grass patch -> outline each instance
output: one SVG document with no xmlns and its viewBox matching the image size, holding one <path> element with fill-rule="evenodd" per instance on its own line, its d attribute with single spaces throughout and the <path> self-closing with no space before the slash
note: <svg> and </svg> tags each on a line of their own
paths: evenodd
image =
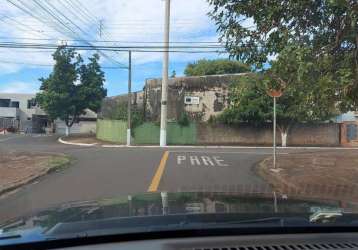
<svg viewBox="0 0 358 250">
<path fill-rule="evenodd" d="M 70 165 L 71 161 L 71 159 L 69 156 L 63 155 L 58 155 L 54 156 L 51 156 L 51 157 L 48 161 L 47 165 L 50 170 L 50 171 L 61 170 L 66 168 Z"/>
<path fill-rule="evenodd" d="M 120 196 L 120 197 L 104 199 L 97 202 L 101 205 L 104 206 L 117 205 L 124 204 L 128 203 L 128 197 L 126 196 Z"/>
</svg>

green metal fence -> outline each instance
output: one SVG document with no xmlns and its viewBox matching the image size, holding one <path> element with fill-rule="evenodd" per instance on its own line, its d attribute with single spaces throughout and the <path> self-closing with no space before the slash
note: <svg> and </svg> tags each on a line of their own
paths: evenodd
<svg viewBox="0 0 358 250">
<path fill-rule="evenodd" d="M 126 134 L 127 126 L 126 121 L 112 120 L 97 120 L 97 138 L 106 141 L 125 144 L 126 142 Z M 177 145 L 196 144 L 197 132 L 196 124 L 193 123 L 188 126 L 181 126 L 175 122 L 168 122 L 167 131 L 167 144 Z M 159 144 L 160 134 L 160 127 L 157 123 L 146 122 L 137 127 L 134 128 L 132 132 L 132 143 L 137 145 L 146 144 L 151 144 L 155 145 Z"/>
<path fill-rule="evenodd" d="M 99 120 L 98 118 L 97 122 L 96 131 L 96 137 L 101 140 L 118 143 L 123 144 L 121 143 L 126 143 L 126 135 L 127 125 L 126 121 L 116 120 Z"/>
<path fill-rule="evenodd" d="M 197 130 L 196 128 L 196 124 L 192 123 L 190 125 L 186 126 L 181 126 L 178 124 L 174 122 L 170 122 L 167 126 L 167 143 L 173 145 L 183 145 L 196 144 L 196 134 Z"/>
<path fill-rule="evenodd" d="M 146 122 L 137 127 L 136 126 L 133 130 L 133 144 L 139 144 L 137 145 L 144 144 L 159 144 L 160 134 L 160 128 L 157 124 L 153 123 Z"/>
</svg>

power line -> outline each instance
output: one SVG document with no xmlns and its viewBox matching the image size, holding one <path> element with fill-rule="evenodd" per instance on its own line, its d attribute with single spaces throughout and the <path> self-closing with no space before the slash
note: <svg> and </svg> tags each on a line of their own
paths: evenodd
<svg viewBox="0 0 358 250">
<path fill-rule="evenodd" d="M 67 25 L 53 12 L 39 3 L 37 0 L 33 0 L 38 6 L 53 18 L 58 21 L 61 25 L 72 33 L 80 37 L 82 41 L 90 45 L 92 44 L 86 41 L 86 40 L 81 38 L 72 28 Z M 15 3 L 11 0 L 6 0 L 10 3 L 21 10 L 35 18 L 41 22 L 44 23 L 40 18 L 34 15 L 33 14 L 32 12 L 27 10 Z M 101 51 L 98 51 L 101 55 L 107 59 L 116 63 L 122 66 L 123 64 L 108 56 Z M 61 33 L 65 33 L 64 32 L 62 29 L 58 29 L 55 25 L 55 29 Z M 28 8 L 22 1 L 18 0 L 24 6 Z M 73 24 L 72 20 L 71 20 L 67 18 L 67 20 L 71 21 Z"/>
<path fill-rule="evenodd" d="M 10 61 L 4 60 L 0 60 L 0 63 L 14 64 L 23 65 L 31 66 L 42 67 L 52 67 L 55 65 L 53 64 L 45 64 L 26 62 Z M 101 69 L 117 69 L 121 67 L 101 66 Z"/>
<path fill-rule="evenodd" d="M 85 5 L 84 5 L 80 2 L 78 0 L 74 0 L 78 5 L 79 6 L 78 10 L 83 13 L 90 19 L 92 19 L 95 23 L 99 21 L 99 19 L 95 18 L 94 15 L 92 15 Z M 68 0 L 71 2 L 72 2 L 72 0 Z"/>
<path fill-rule="evenodd" d="M 161 44 L 164 42 L 160 41 L 145 41 L 125 40 L 86 40 L 93 43 L 123 43 L 152 44 Z M 79 42 L 83 40 L 77 39 L 61 39 L 41 38 L 21 37 L 0 37 L 0 39 L 13 40 L 23 40 L 44 41 L 53 41 L 64 40 L 72 42 Z M 217 44 L 221 44 L 222 43 L 211 41 L 171 41 L 170 44 Z"/>
<path fill-rule="evenodd" d="M 35 0 L 33 0 L 35 3 L 47 13 L 60 23 L 60 24 L 72 33 L 74 34 L 78 34 L 74 31 L 69 27 L 57 16 L 51 11 L 46 8 L 40 4 Z M 37 19 L 41 22 L 44 23 L 43 21 L 36 16 L 34 16 L 31 12 L 16 4 L 10 0 L 6 0 L 15 6 L 33 17 Z M 104 54 L 104 53 L 99 51 L 99 53 L 109 60 L 113 60 L 116 63 L 120 65 L 122 65 L 122 64 Z M 61 33 L 63 33 L 63 29 L 59 29 L 55 26 L 54 28 Z M 25 7 L 29 8 L 29 7 L 19 0 Z M 82 39 L 81 40 L 81 41 L 86 42 L 86 40 Z"/>
<path fill-rule="evenodd" d="M 39 13 L 37 11 L 37 15 L 35 15 L 31 10 L 31 8 L 25 4 L 20 0 L 18 0 L 22 5 L 22 6 L 17 3 L 16 3 L 12 0 L 7 0 L 7 2 L 8 2 L 14 6 L 27 14 L 31 16 L 42 23 L 47 25 L 51 23 L 47 22 L 46 23 L 38 16 L 44 16 Z M 54 29 L 58 31 L 55 26 Z M 30 10 L 30 11 L 28 10 L 29 8 Z M 67 37 L 67 34 L 66 35 Z"/>
<path fill-rule="evenodd" d="M 113 50 L 120 49 L 161 49 L 165 48 L 174 49 L 206 49 L 221 48 L 225 48 L 224 46 L 212 45 L 190 45 L 192 46 L 184 45 L 171 45 L 167 46 L 165 45 L 161 46 L 157 45 L 141 45 L 125 46 L 93 45 L 66 45 L 67 47 L 72 48 L 92 48 L 100 50 L 103 49 L 111 50 L 112 48 Z M 22 47 L 40 47 L 57 48 L 58 46 L 57 44 L 41 43 L 29 43 L 9 42 L 0 42 L 1 45 L 19 46 Z"/>
<path fill-rule="evenodd" d="M 69 18 L 60 11 L 53 5 L 49 2 L 46 3 L 67 20 L 79 30 L 83 33 L 89 36 L 89 37 L 92 35 L 90 35 L 80 27 L 76 24 Z M 108 56 L 102 52 L 99 51 L 99 53 L 105 57 L 106 59 L 111 60 L 116 63 L 120 65 L 123 65 L 114 59 Z M 93 45 L 89 42 L 85 40 L 86 43 L 92 46 Z M 36 0 L 32 0 L 36 2 L 38 1 Z"/>
<path fill-rule="evenodd" d="M 137 48 L 128 47 L 126 48 L 115 47 L 113 48 L 103 47 L 97 48 L 99 47 L 87 46 L 67 45 L 68 48 L 71 48 L 79 50 L 88 50 L 105 51 L 126 52 L 130 51 L 137 52 L 148 52 L 152 53 L 159 52 L 182 53 L 190 53 L 188 54 L 195 53 L 227 53 L 226 51 L 220 50 L 190 50 L 176 49 L 170 48 L 172 49 L 167 50 L 163 47 L 164 48 L 150 49 L 146 49 L 145 47 Z M 27 49 L 25 48 L 32 49 L 44 50 L 53 49 L 53 50 L 57 49 L 57 45 L 45 46 L 46 45 L 36 44 L 29 44 L 25 45 L 17 44 L 10 44 L 8 43 L 4 44 L 0 43 L 0 48 Z"/>
</svg>

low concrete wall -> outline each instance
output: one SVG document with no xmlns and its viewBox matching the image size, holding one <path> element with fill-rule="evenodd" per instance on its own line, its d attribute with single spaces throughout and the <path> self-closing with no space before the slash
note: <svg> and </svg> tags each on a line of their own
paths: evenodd
<svg viewBox="0 0 358 250">
<path fill-rule="evenodd" d="M 204 123 L 197 124 L 197 144 L 209 144 L 246 145 L 272 145 L 272 128 L 271 123 L 259 128 L 253 127 L 247 124 L 242 124 L 234 126 L 229 126 L 220 124 L 212 125 Z M 287 142 L 288 146 L 293 146 L 297 145 L 302 146 L 336 146 L 340 145 L 340 125 L 333 123 L 325 123 L 323 124 L 299 124 L 291 128 L 288 135 Z M 281 144 L 281 136 L 279 131 L 277 131 L 276 141 L 278 145 Z"/>
<path fill-rule="evenodd" d="M 197 144 L 216 144 L 255 145 L 260 145 L 269 144 L 272 140 L 272 132 L 268 127 L 264 127 L 259 129 L 253 127 L 245 124 L 235 126 L 231 126 L 220 124 L 212 125 L 205 123 L 198 123 L 197 126 Z"/>
<path fill-rule="evenodd" d="M 324 146 L 340 146 L 340 124 L 336 123 L 323 123 L 321 124 L 300 124 L 293 127 L 288 135 L 287 141 L 288 145 L 301 145 Z"/>
</svg>

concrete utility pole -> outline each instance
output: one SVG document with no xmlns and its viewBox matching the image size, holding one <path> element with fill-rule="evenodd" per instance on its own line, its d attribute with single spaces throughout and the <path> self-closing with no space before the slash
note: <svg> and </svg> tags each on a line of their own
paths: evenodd
<svg viewBox="0 0 358 250">
<path fill-rule="evenodd" d="M 99 37 L 102 38 L 103 30 L 103 19 L 99 20 Z"/>
<path fill-rule="evenodd" d="M 276 98 L 274 95 L 273 100 L 273 168 L 276 169 Z"/>
<path fill-rule="evenodd" d="M 169 52 L 169 40 L 170 18 L 170 0 L 163 0 L 165 1 L 165 5 L 164 36 L 164 47 L 162 77 L 162 82 L 161 105 L 161 117 L 160 140 L 160 146 L 162 147 L 166 146 L 167 112 L 167 107 L 168 85 L 168 74 Z"/>
<path fill-rule="evenodd" d="M 132 96 L 131 89 L 132 68 L 131 65 L 131 52 L 129 49 L 128 54 L 128 98 L 127 117 L 127 146 L 130 146 L 131 144 L 131 94 Z"/>
<path fill-rule="evenodd" d="M 169 211 L 168 204 L 168 196 L 167 192 L 161 192 L 162 204 L 162 211 L 163 215 L 167 215 Z"/>
</svg>

